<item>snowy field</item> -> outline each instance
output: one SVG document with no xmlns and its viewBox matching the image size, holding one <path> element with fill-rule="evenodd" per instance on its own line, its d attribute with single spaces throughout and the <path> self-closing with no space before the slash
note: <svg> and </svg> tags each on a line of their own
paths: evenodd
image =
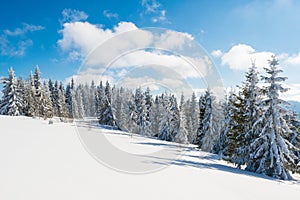
<svg viewBox="0 0 300 200">
<path fill-rule="evenodd" d="M 199 151 L 192 146 L 181 146 L 176 144 L 133 135 L 114 130 L 101 130 L 97 127 L 81 124 L 77 125 L 68 123 L 55 122 L 49 126 L 48 121 L 23 117 L 14 117 L 0 116 L 0 199 L 11 200 L 41 200 L 63 200 L 70 199 L 74 200 L 125 199 L 137 200 L 146 199 L 222 199 L 296 199 L 300 197 L 300 175 L 294 176 L 295 181 L 280 181 L 236 169 L 223 161 L 219 160 L 217 156 Z M 98 162 L 87 150 L 82 143 L 85 136 L 93 138 L 95 147 L 101 138 L 105 138 L 119 150 L 140 158 L 137 166 L 146 171 L 149 166 L 155 166 L 157 170 L 151 173 L 142 173 L 136 174 L 121 172 L 122 165 L 126 171 L 126 158 L 120 159 L 119 170 L 114 170 Z M 110 155 L 110 149 L 101 146 L 101 151 L 105 152 L 106 156 Z M 165 154 L 159 154 L 153 157 L 148 156 L 160 151 L 169 152 Z"/>
</svg>

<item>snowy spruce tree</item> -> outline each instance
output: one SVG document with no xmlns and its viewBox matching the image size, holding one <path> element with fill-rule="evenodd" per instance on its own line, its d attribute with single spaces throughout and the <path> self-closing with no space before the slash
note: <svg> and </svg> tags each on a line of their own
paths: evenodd
<svg viewBox="0 0 300 200">
<path fill-rule="evenodd" d="M 116 125 L 120 130 L 127 131 L 126 126 L 127 117 L 125 114 L 126 111 L 125 110 L 126 104 L 125 97 L 125 92 L 123 87 L 119 88 L 121 89 L 115 89 L 114 96 L 113 101 L 112 99 L 113 104 L 112 104 L 114 112 Z"/>
<path fill-rule="evenodd" d="M 205 100 L 205 109 L 202 124 L 203 122 L 203 134 L 204 134 L 202 142 L 201 149 L 208 152 L 213 152 L 213 151 L 218 139 L 219 139 L 220 123 L 218 116 L 218 110 L 215 101 L 216 101 L 214 96 L 212 96 L 211 91 L 207 89 L 204 96 Z"/>
<path fill-rule="evenodd" d="M 8 78 L 5 78 L 1 80 L 1 83 L 4 84 L 3 90 L 3 94 L 0 107 L 0 113 L 4 115 L 17 116 L 21 114 L 20 112 L 22 111 L 22 103 L 21 94 L 17 86 L 17 80 L 15 77 L 14 72 L 12 68 L 9 69 L 9 74 Z"/>
<path fill-rule="evenodd" d="M 159 123 L 161 120 L 161 116 L 159 100 L 159 96 L 155 96 L 155 98 L 151 108 L 151 112 L 149 114 L 151 115 L 149 116 L 151 123 L 151 130 L 152 136 L 157 137 L 159 130 Z"/>
<path fill-rule="evenodd" d="M 288 78 L 277 76 L 282 70 L 278 69 L 278 61 L 273 55 L 272 58 L 269 62 L 269 67 L 264 69 L 269 76 L 263 76 L 262 79 L 268 85 L 266 88 L 267 98 L 263 100 L 263 113 L 256 123 L 260 123 L 262 126 L 258 137 L 251 143 L 250 154 L 250 158 L 247 164 L 246 170 L 264 174 L 268 176 L 285 180 L 292 179 L 288 168 L 295 169 L 296 167 L 297 158 L 292 150 L 296 148 L 284 137 L 288 134 L 292 132 L 291 131 L 284 116 L 287 111 L 284 107 L 285 102 L 279 98 L 279 92 L 283 92 L 288 91 L 279 84 Z"/>
<path fill-rule="evenodd" d="M 43 88 L 43 95 L 41 101 L 41 114 L 44 119 L 51 118 L 53 117 L 53 111 L 52 102 L 51 100 L 49 87 L 47 83 L 45 82 L 44 81 Z"/>
<path fill-rule="evenodd" d="M 258 72 L 256 71 L 256 67 L 253 62 L 249 70 L 246 74 L 246 79 L 243 85 L 240 89 L 237 101 L 233 103 L 235 114 L 234 120 L 236 120 L 237 124 L 236 126 L 232 127 L 232 132 L 235 132 L 235 138 L 232 138 L 232 142 L 227 145 L 232 146 L 236 145 L 231 155 L 231 162 L 239 166 L 246 164 L 249 159 L 249 148 L 254 139 L 258 137 L 261 126 L 255 122 L 260 118 L 262 110 L 260 106 L 261 104 L 261 98 L 262 94 L 261 90 L 258 86 Z"/>
<path fill-rule="evenodd" d="M 103 103 L 101 109 L 102 110 L 100 114 L 100 116 L 98 116 L 99 122 L 100 124 L 104 125 L 115 126 L 115 123 L 111 101 L 112 99 L 112 91 L 109 83 L 107 80 L 106 85 L 104 90 Z"/>
<path fill-rule="evenodd" d="M 163 100 L 162 104 L 163 108 L 163 112 L 162 119 L 159 124 L 159 129 L 158 138 L 162 140 L 171 141 L 175 141 L 175 136 L 181 133 L 179 131 L 180 126 L 180 122 L 179 109 L 177 103 L 177 101 L 174 95 L 170 95 L 166 93 L 162 95 L 162 100 Z"/>
<path fill-rule="evenodd" d="M 188 133 L 186 127 L 186 116 L 184 112 L 184 111 L 183 107 L 184 109 L 185 101 L 183 93 L 181 96 L 179 108 L 179 127 L 176 135 L 175 136 L 174 141 L 178 143 L 187 144 L 188 142 Z"/>
<path fill-rule="evenodd" d="M 82 97 L 82 89 L 83 89 L 82 85 L 80 85 L 75 89 L 77 90 L 73 91 L 74 99 L 72 102 L 73 102 L 73 106 L 72 106 L 74 110 L 73 111 L 74 118 L 83 119 L 85 115 L 85 114 Z"/>
<path fill-rule="evenodd" d="M 188 117 L 190 118 L 190 122 L 191 128 L 190 132 L 188 132 L 188 137 L 189 143 L 195 144 L 197 139 L 197 129 L 199 126 L 199 105 L 195 94 L 193 91 L 191 98 L 190 104 Z"/>
<path fill-rule="evenodd" d="M 35 115 L 38 117 L 43 117 L 42 114 L 42 107 L 43 91 L 41 79 L 41 73 L 38 66 L 36 66 L 35 71 L 33 77 L 34 93 L 35 91 L 34 99 L 34 103 Z"/>
<path fill-rule="evenodd" d="M 136 121 L 138 128 L 138 133 L 144 135 L 151 135 L 151 130 L 150 126 L 149 115 L 150 105 L 146 106 L 146 101 L 145 96 L 141 88 L 142 87 L 140 87 L 136 89 L 135 94 L 135 98 L 136 114 L 137 118 Z M 148 103 L 150 103 L 149 101 Z"/>
<path fill-rule="evenodd" d="M 204 134 L 204 130 L 203 126 L 205 112 L 206 104 L 206 100 L 204 95 L 201 95 L 199 99 L 199 118 L 198 122 L 199 122 L 196 133 L 196 137 L 194 143 L 194 144 L 198 145 L 199 148 L 201 148 L 203 141 Z"/>
<path fill-rule="evenodd" d="M 239 168 L 241 164 L 245 164 L 240 161 L 239 162 L 240 155 L 236 149 L 244 147 L 244 144 L 242 144 L 243 140 L 242 136 L 243 137 L 245 134 L 245 105 L 243 100 L 239 93 L 235 93 L 234 91 L 231 91 L 228 96 L 228 99 L 226 107 L 225 116 L 225 127 L 224 127 L 222 135 L 224 135 L 224 144 L 221 144 L 222 148 L 221 153 L 224 159 L 238 165 Z M 240 158 L 243 159 L 243 157 Z"/>
</svg>

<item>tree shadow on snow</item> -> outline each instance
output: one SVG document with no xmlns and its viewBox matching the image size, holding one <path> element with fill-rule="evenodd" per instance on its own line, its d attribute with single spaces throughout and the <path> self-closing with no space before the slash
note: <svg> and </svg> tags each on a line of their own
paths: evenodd
<svg viewBox="0 0 300 200">
<path fill-rule="evenodd" d="M 247 171 L 233 167 L 217 163 L 216 162 L 215 157 L 218 157 L 218 155 L 212 155 L 214 154 L 206 156 L 202 156 L 186 155 L 185 156 L 199 159 L 199 161 L 194 161 L 182 159 L 180 158 L 172 160 L 165 158 L 160 157 L 146 156 L 148 157 L 152 157 L 153 161 L 154 164 L 167 165 L 174 165 L 182 167 L 191 167 L 201 169 L 205 169 L 216 170 L 234 174 L 243 175 L 251 177 L 260 178 L 269 180 L 274 181 L 282 181 L 265 175 Z M 210 160 L 214 162 L 215 163 L 206 163 L 205 160 Z M 203 162 L 200 160 L 203 159 Z M 293 180 L 296 181 L 298 180 Z"/>
</svg>

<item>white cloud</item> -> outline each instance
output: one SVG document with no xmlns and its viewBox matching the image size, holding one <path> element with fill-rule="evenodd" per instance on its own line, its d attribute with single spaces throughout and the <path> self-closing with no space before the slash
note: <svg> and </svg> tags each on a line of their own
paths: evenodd
<svg viewBox="0 0 300 200">
<path fill-rule="evenodd" d="M 191 43 L 192 40 L 194 40 L 193 36 L 187 33 L 172 31 L 173 30 L 168 30 L 161 34 L 158 39 L 156 43 L 161 47 L 159 48 L 170 49 L 182 49 L 183 47 L 184 46 L 190 43 Z"/>
<path fill-rule="evenodd" d="M 218 58 L 222 56 L 223 54 L 221 50 L 215 50 L 211 52 L 211 55 L 214 57 Z"/>
<path fill-rule="evenodd" d="M 197 60 L 193 58 L 183 57 L 173 55 L 159 54 L 157 52 L 135 51 L 120 58 L 114 63 L 109 67 L 116 68 L 120 68 L 134 66 L 143 66 L 145 67 L 150 66 L 154 69 L 162 74 L 172 73 L 176 73 L 181 79 L 192 78 L 205 77 L 206 73 L 206 68 L 204 64 L 200 62 L 203 60 Z M 201 74 L 199 74 L 197 70 L 191 63 L 192 61 L 194 65 L 197 62 L 197 66 Z M 164 68 L 168 68 L 168 71 L 164 71 Z"/>
<path fill-rule="evenodd" d="M 60 20 L 62 24 L 63 23 L 68 22 L 85 21 L 88 17 L 88 16 L 85 12 L 73 9 L 64 9 L 62 12 L 62 16 L 64 17 Z"/>
<path fill-rule="evenodd" d="M 221 64 L 229 66 L 230 69 L 240 71 L 247 71 L 251 64 L 251 60 L 255 61 L 257 67 L 261 74 L 265 74 L 263 67 L 269 67 L 268 59 L 269 61 L 272 55 L 277 55 L 272 52 L 262 51 L 257 51 L 252 47 L 248 45 L 244 44 L 239 44 L 231 47 L 228 52 L 223 53 L 219 50 L 213 51 L 212 54 L 215 58 L 220 58 Z M 283 69 L 283 73 L 279 75 L 288 77 L 287 81 L 283 83 L 283 87 L 290 88 L 287 92 L 281 94 L 281 97 L 286 100 L 291 100 L 300 101 L 300 88 L 299 79 L 300 67 L 299 69 L 300 63 L 300 52 L 295 54 L 282 53 L 278 54 L 276 59 L 279 59 L 279 68 Z"/>
<path fill-rule="evenodd" d="M 59 30 L 63 37 L 58 42 L 58 44 L 63 51 L 68 53 L 72 58 L 72 55 L 76 54 L 76 58 L 84 58 L 89 52 L 95 48 L 100 44 L 106 40 L 120 33 L 131 30 L 137 29 L 133 23 L 127 22 L 121 22 L 111 30 L 112 29 L 104 29 L 97 25 L 91 24 L 87 22 L 73 22 L 69 23 L 65 23 L 62 30 Z"/>
<path fill-rule="evenodd" d="M 288 57 L 286 60 L 287 63 L 293 65 L 300 65 L 300 51 L 297 55 L 293 55 Z"/>
<path fill-rule="evenodd" d="M 104 10 L 103 13 L 104 16 L 109 19 L 118 19 L 118 17 L 119 17 L 117 13 L 110 12 L 109 10 Z"/>
<path fill-rule="evenodd" d="M 267 51 L 258 52 L 253 48 L 251 46 L 244 44 L 237 44 L 239 45 L 234 45 L 228 52 L 224 53 L 221 57 L 222 65 L 228 65 L 231 69 L 245 71 L 251 66 L 252 61 L 254 61 L 256 65 L 260 70 L 264 67 L 268 66 L 268 60 L 272 57 L 270 56 L 274 54 L 271 52 L 265 52 Z"/>
<path fill-rule="evenodd" d="M 283 85 L 282 83 L 283 87 L 290 89 L 287 92 L 283 93 L 281 93 L 281 98 L 282 98 L 286 100 L 291 100 L 300 102 L 300 85 L 299 83 L 289 84 L 284 83 Z"/>
<path fill-rule="evenodd" d="M 142 15 L 145 14 L 152 16 L 151 19 L 151 20 L 153 23 L 164 22 L 169 22 L 167 21 L 166 12 L 168 12 L 164 9 L 162 9 L 162 5 L 156 0 L 142 0 L 141 3 L 144 9 L 145 9 L 143 14 L 142 12 Z"/>
<path fill-rule="evenodd" d="M 157 16 L 152 17 L 151 19 L 153 23 L 164 22 L 168 21 L 167 20 L 166 15 L 166 10 L 162 10 L 160 11 L 159 11 Z"/>
<path fill-rule="evenodd" d="M 42 26 L 36 25 L 35 25 L 24 23 L 23 22 L 22 27 L 17 28 L 13 30 L 9 30 L 7 29 L 3 31 L 4 35 L 7 36 L 20 36 L 24 35 L 28 32 L 33 32 L 43 30 L 46 28 Z"/>
<path fill-rule="evenodd" d="M 40 31 L 45 29 L 46 28 L 42 26 L 23 23 L 22 26 L 12 30 L 5 29 L 0 36 L 0 55 L 5 56 L 24 56 L 28 48 L 33 45 L 33 41 L 32 40 L 27 38 L 26 34 L 32 32 Z"/>
<path fill-rule="evenodd" d="M 101 26 L 92 24 L 87 22 L 73 22 L 69 23 L 65 23 L 61 31 L 62 37 L 58 42 L 59 47 L 68 55 L 70 59 L 75 59 L 87 57 L 77 75 L 77 81 L 84 82 L 94 80 L 97 82 L 104 79 L 109 80 L 114 84 L 120 80 L 127 81 L 124 83 L 133 87 L 150 84 L 152 89 L 159 88 L 156 84 L 161 85 L 167 85 L 175 91 L 179 92 L 184 91 L 191 91 L 192 86 L 188 84 L 201 83 L 196 79 L 204 79 L 210 72 L 212 64 L 207 56 L 197 54 L 197 49 L 195 44 L 193 44 L 193 38 L 191 34 L 161 29 L 139 29 L 133 23 L 127 22 L 121 22 L 111 29 L 105 29 Z M 142 70 L 135 69 L 140 67 Z M 187 80 L 192 78 L 193 81 Z"/>
<path fill-rule="evenodd" d="M 161 6 L 161 4 L 155 0 L 142 0 L 142 6 L 145 8 L 147 13 L 156 13 L 159 9 Z"/>
</svg>

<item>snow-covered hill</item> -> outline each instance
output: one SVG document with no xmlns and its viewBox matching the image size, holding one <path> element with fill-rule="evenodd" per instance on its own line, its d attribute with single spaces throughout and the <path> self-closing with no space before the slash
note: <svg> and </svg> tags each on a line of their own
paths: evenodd
<svg viewBox="0 0 300 200">
<path fill-rule="evenodd" d="M 255 174 L 236 169 L 223 161 L 219 160 L 217 156 L 199 151 L 192 146 L 182 146 L 175 144 L 138 136 L 133 137 L 129 134 L 114 130 L 101 130 L 97 127 L 55 122 L 49 126 L 48 121 L 23 117 L 16 117 L 0 116 L 0 199 L 45 200 L 61 200 L 70 199 L 74 200 L 113 199 L 173 199 L 237 199 L 291 199 L 300 197 L 300 185 L 299 176 L 294 177 L 298 180 L 286 182 L 275 180 Z M 141 166 L 147 168 L 147 166 L 155 164 L 157 171 L 152 173 L 131 174 L 114 170 L 100 163 L 89 153 L 81 142 L 88 133 L 94 140 L 94 144 L 102 143 L 96 140 L 104 137 L 112 144 L 120 150 L 132 154 L 141 158 Z M 168 154 L 161 154 L 148 158 L 154 153 L 162 149 L 172 152 Z M 107 155 L 110 155 L 109 149 L 102 145 L 100 149 Z M 168 156 L 178 155 L 181 151 L 184 155 L 168 158 Z M 127 163 L 125 159 L 120 159 L 120 163 Z M 101 134 L 105 137 L 95 136 Z"/>
</svg>

